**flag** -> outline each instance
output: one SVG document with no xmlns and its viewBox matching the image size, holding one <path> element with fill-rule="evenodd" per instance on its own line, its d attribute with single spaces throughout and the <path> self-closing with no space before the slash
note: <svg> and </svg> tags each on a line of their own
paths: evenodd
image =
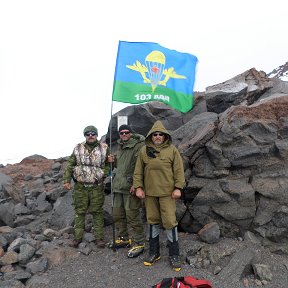
<svg viewBox="0 0 288 288">
<path fill-rule="evenodd" d="M 163 47 L 157 43 L 145 42 L 133 42 L 119 41 L 112 96 L 113 101 L 135 104 L 144 103 L 150 101 L 160 101 L 181 112 L 185 113 L 192 109 L 194 101 L 193 92 L 195 77 L 195 72 L 197 61 L 197 57 L 191 54 L 183 53 Z"/>
</svg>

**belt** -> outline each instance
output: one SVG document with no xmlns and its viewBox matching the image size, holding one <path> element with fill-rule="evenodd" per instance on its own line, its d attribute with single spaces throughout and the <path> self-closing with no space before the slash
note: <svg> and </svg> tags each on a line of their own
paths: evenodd
<svg viewBox="0 0 288 288">
<path fill-rule="evenodd" d="M 94 183 L 96 184 L 88 184 L 80 183 L 85 187 L 91 187 L 98 186 L 98 184 Z"/>
<path fill-rule="evenodd" d="M 93 187 L 101 185 L 103 183 L 101 180 L 100 182 L 98 181 L 94 183 L 89 183 L 77 182 L 83 185 L 85 187 Z"/>
</svg>

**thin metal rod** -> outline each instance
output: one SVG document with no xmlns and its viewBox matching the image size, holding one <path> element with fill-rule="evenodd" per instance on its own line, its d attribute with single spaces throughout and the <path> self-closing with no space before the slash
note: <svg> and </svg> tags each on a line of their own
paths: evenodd
<svg viewBox="0 0 288 288">
<path fill-rule="evenodd" d="M 111 199 L 111 203 L 112 221 L 112 234 L 113 240 L 112 247 L 113 251 L 116 251 L 116 247 L 115 243 L 116 239 L 115 230 L 115 225 L 113 215 L 113 204 L 114 198 L 112 186 L 113 178 L 112 180 L 113 170 L 113 163 L 110 163 L 110 179 Z M 111 102 L 110 125 L 109 123 L 109 142 L 110 152 L 112 155 L 112 122 L 113 104 L 113 99 Z"/>
</svg>

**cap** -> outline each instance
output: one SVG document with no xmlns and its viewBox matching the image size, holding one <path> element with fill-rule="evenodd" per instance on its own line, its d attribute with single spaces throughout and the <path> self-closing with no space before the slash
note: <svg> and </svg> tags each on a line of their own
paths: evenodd
<svg viewBox="0 0 288 288">
<path fill-rule="evenodd" d="M 85 133 L 90 132 L 95 132 L 98 137 L 98 130 L 95 126 L 89 125 L 91 126 L 87 126 L 84 130 L 83 133 L 85 136 Z"/>
<path fill-rule="evenodd" d="M 123 130 L 129 130 L 127 131 L 132 132 L 132 130 L 130 126 L 125 124 L 124 124 L 120 126 L 118 130 L 118 132 L 122 131 Z"/>
</svg>

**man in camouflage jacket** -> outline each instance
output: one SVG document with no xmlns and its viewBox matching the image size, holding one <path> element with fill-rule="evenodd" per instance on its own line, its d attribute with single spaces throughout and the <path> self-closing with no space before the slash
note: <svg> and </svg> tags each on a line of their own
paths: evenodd
<svg viewBox="0 0 288 288">
<path fill-rule="evenodd" d="M 72 246 L 77 247 L 82 240 L 85 229 L 85 216 L 87 212 L 91 213 L 96 242 L 96 245 L 100 248 L 105 248 L 104 235 L 104 217 L 103 206 L 105 198 L 103 181 L 109 173 L 108 152 L 109 154 L 107 143 L 102 143 L 97 140 L 98 132 L 97 127 L 89 125 L 82 131 L 86 139 L 85 142 L 77 144 L 68 160 L 66 168 L 64 172 L 63 179 L 65 189 L 71 189 L 71 180 L 73 179 L 75 183 L 73 194 L 73 204 L 75 211 L 75 237 Z"/>
</svg>

